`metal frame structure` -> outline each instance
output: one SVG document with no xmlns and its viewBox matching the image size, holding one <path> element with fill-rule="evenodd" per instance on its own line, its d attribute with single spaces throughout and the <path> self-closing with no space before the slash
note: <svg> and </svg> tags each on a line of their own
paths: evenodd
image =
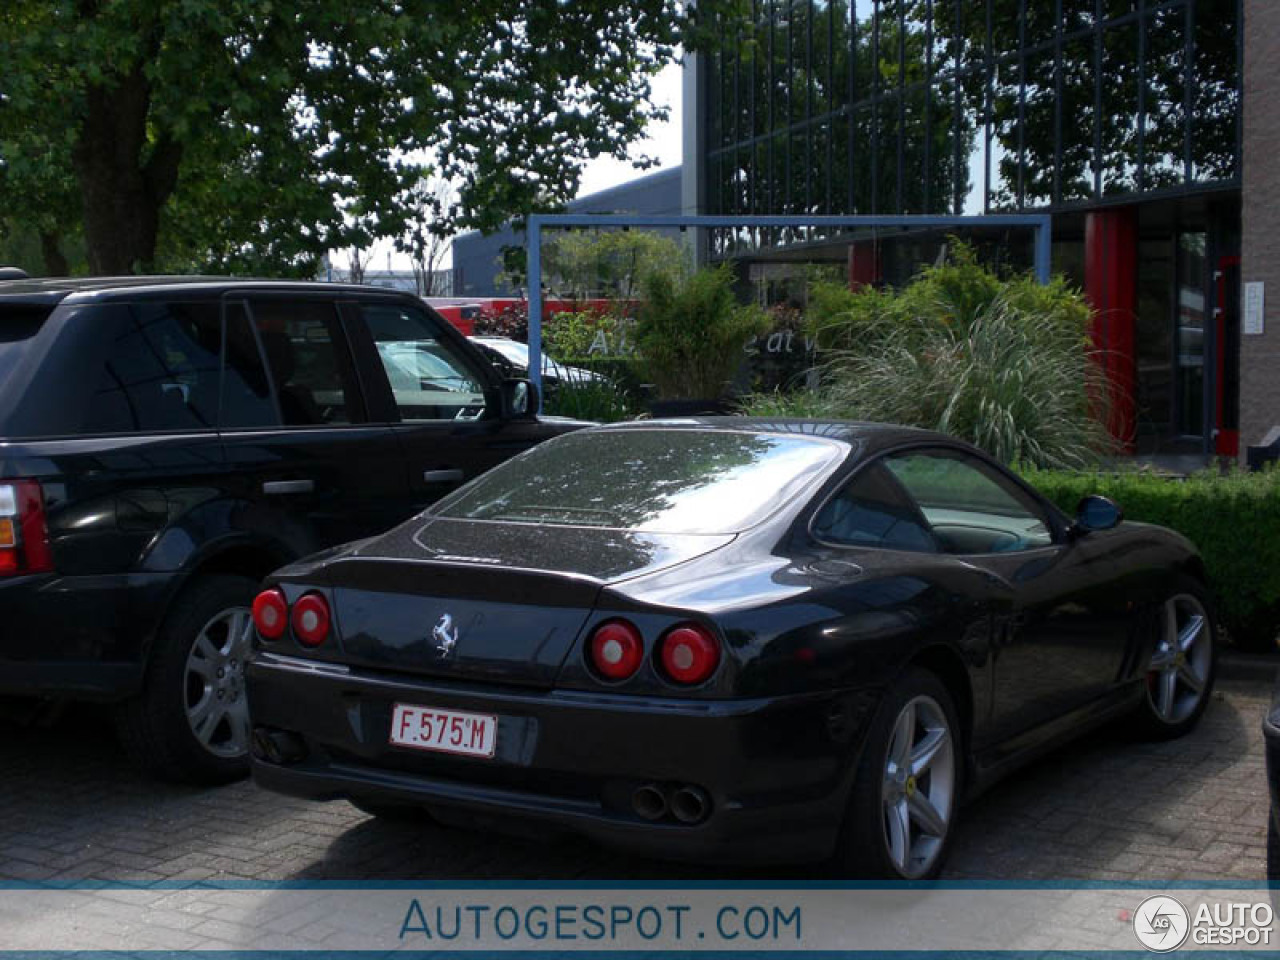
<svg viewBox="0 0 1280 960">
<path fill-rule="evenodd" d="M 842 0 L 751 0 L 749 26 L 738 25 L 719 50 L 706 56 L 707 210 L 724 215 L 805 210 L 889 213 L 910 209 L 939 213 L 983 212 L 1060 211 L 1236 188 L 1241 184 L 1242 124 L 1243 0 L 1226 0 L 1212 7 L 1198 0 L 1135 0 L 1124 5 L 1095 0 L 974 0 L 951 3 L 952 18 L 940 0 Z M 1218 50 L 1225 78 L 1228 56 L 1235 57 L 1229 83 L 1201 75 L 1205 30 L 1234 34 L 1234 51 Z M 1206 137 L 1203 118 L 1211 112 L 1232 116 L 1231 160 L 1201 169 L 1200 143 L 1215 154 L 1228 146 L 1224 137 Z M 954 171 L 969 169 L 972 185 L 955 178 L 941 197 L 930 192 L 934 149 L 951 154 Z M 1063 80 L 1087 70 L 1077 92 L 1087 97 L 1087 116 L 1071 116 Z M 1102 133 L 1108 123 L 1115 137 L 1128 130 L 1135 153 L 1118 166 Z M 926 174 L 917 197 L 903 204 L 911 177 L 903 163 L 914 148 Z M 1168 71 L 1167 109 L 1162 109 L 1156 87 L 1161 57 L 1180 57 Z M 1107 70 L 1108 57 L 1125 57 L 1133 72 L 1126 78 Z M 1064 155 L 1076 156 L 1080 179 L 1064 182 Z M 915 73 L 905 43 L 909 36 L 924 44 Z M 1048 171 L 1048 182 L 1034 189 L 1027 174 L 1033 167 Z M 998 134 L 997 103 L 1003 99 L 1009 114 Z M 843 141 L 846 159 L 837 163 L 832 151 Z M 827 42 L 815 46 L 815 21 Z M 1214 99 L 1213 110 L 1197 103 L 1206 96 Z M 1147 149 L 1163 141 L 1162 158 Z M 756 91 L 784 91 L 763 99 Z"/>
<path fill-rule="evenodd" d="M 684 216 L 581 214 L 534 214 L 528 217 L 526 228 L 528 291 L 528 377 L 542 391 L 542 291 L 541 246 L 543 228 L 646 228 L 830 228 L 837 230 L 864 228 L 887 228 L 932 230 L 965 227 L 1004 228 L 1017 227 L 1028 228 L 1034 231 L 1034 270 L 1038 282 L 1048 284 L 1051 272 L 1052 217 L 1048 214 L 1001 214 L 981 216 L 867 215 L 835 216 L 731 216 L 699 215 Z"/>
</svg>

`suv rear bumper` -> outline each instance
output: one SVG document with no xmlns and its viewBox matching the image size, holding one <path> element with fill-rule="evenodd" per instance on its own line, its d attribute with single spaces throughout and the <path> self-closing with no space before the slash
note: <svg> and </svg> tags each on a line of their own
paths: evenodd
<svg viewBox="0 0 1280 960">
<path fill-rule="evenodd" d="M 143 574 L 138 573 L 88 576 L 38 575 L 0 579 L 0 694 L 97 700 L 123 700 L 141 688 L 144 671 L 144 653 L 157 626 L 156 612 L 161 610 L 175 579 L 173 573 Z"/>
</svg>

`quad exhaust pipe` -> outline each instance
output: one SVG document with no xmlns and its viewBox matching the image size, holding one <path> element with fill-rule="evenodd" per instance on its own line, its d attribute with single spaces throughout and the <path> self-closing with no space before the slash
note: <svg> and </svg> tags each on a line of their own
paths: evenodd
<svg viewBox="0 0 1280 960">
<path fill-rule="evenodd" d="M 672 815 L 679 821 L 686 824 L 694 824 L 704 819 L 710 808 L 710 801 L 705 791 L 698 787 L 686 785 L 679 788 L 673 793 L 670 805 Z"/>
<path fill-rule="evenodd" d="M 648 783 L 637 788 L 633 794 L 632 805 L 634 812 L 643 819 L 654 822 L 670 817 L 681 823 L 691 825 L 703 821 L 711 811 L 711 801 L 705 790 L 693 785 L 664 786 L 656 783 Z"/>
<path fill-rule="evenodd" d="M 666 794 L 657 784 L 646 784 L 635 791 L 633 798 L 633 808 L 638 815 L 647 820 L 656 821 L 665 817 L 668 811 L 668 804 Z"/>
</svg>

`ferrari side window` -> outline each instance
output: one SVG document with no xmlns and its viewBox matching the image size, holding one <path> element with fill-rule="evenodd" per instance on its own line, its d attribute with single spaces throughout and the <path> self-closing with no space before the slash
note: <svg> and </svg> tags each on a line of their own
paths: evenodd
<svg viewBox="0 0 1280 960">
<path fill-rule="evenodd" d="M 959 451 L 943 450 L 921 450 L 886 458 L 886 467 L 916 503 L 943 551 L 954 554 L 983 554 L 1029 550 L 1052 545 L 1053 537 L 1044 517 L 1029 497 L 980 461 Z"/>
<path fill-rule="evenodd" d="M 812 532 L 820 540 L 834 544 L 932 552 L 938 549 L 919 512 L 880 463 L 875 463 L 859 471 L 852 481 L 822 508 L 812 526 Z"/>
</svg>

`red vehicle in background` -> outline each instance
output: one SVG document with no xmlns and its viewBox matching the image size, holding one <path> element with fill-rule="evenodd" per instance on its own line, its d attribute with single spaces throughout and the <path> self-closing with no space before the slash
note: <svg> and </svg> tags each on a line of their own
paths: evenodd
<svg viewBox="0 0 1280 960">
<path fill-rule="evenodd" d="M 508 310 L 521 310 L 527 313 L 527 299 L 514 297 L 500 298 L 472 298 L 428 297 L 424 301 L 466 337 L 474 335 L 476 320 L 482 317 L 496 317 Z M 558 313 L 575 312 L 586 310 L 604 312 L 612 308 L 616 302 L 606 299 L 571 300 L 551 298 L 543 300 L 543 317 L 548 318 Z"/>
</svg>

